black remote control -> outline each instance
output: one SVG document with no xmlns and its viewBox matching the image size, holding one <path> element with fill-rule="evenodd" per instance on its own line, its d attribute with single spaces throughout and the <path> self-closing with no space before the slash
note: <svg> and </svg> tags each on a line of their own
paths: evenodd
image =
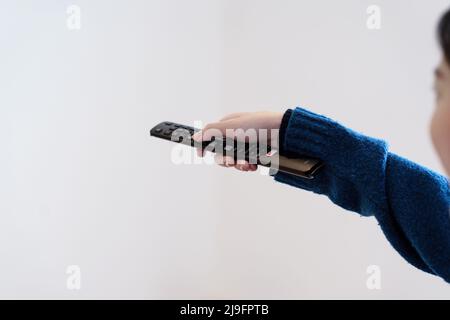
<svg viewBox="0 0 450 320">
<path fill-rule="evenodd" d="M 272 150 L 269 146 L 258 143 L 241 142 L 234 139 L 219 137 L 214 138 L 210 141 L 203 141 L 201 144 L 194 141 L 192 137 L 199 129 L 171 122 L 163 122 L 151 129 L 150 135 L 159 138 L 195 147 L 199 147 L 204 150 L 224 155 L 231 156 L 236 160 L 245 160 L 253 164 L 256 164 L 272 168 L 274 173 L 278 171 L 302 177 L 308 179 L 313 179 L 316 172 L 323 164 L 320 160 L 308 158 L 288 158 L 279 154 L 277 150 Z"/>
</svg>

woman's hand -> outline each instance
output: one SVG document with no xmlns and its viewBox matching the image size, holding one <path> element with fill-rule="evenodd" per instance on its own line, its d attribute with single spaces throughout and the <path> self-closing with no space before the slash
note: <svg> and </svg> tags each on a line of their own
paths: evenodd
<svg viewBox="0 0 450 320">
<path fill-rule="evenodd" d="M 278 142 L 278 134 L 283 116 L 283 113 L 275 112 L 244 112 L 242 113 L 234 113 L 226 116 L 219 121 L 207 125 L 199 132 L 194 135 L 193 139 L 198 142 L 205 141 L 210 141 L 212 137 L 216 136 L 218 132 L 227 137 L 239 139 L 239 135 L 232 134 L 230 133 L 239 130 L 246 131 L 253 128 L 258 134 L 260 130 L 267 130 L 268 143 L 273 147 L 276 147 Z M 234 167 L 239 170 L 244 171 L 257 171 L 257 165 L 248 163 L 247 161 L 239 160 L 235 163 L 234 158 L 216 154 L 215 159 L 216 163 L 225 167 Z M 197 149 L 198 156 L 203 156 L 203 152 L 201 149 Z"/>
</svg>

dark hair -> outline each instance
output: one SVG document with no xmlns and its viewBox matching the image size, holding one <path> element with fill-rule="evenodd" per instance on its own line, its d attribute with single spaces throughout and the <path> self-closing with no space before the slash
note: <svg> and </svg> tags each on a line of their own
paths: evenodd
<svg viewBox="0 0 450 320">
<path fill-rule="evenodd" d="M 438 27 L 438 38 L 442 49 L 446 59 L 449 64 L 450 64 L 450 10 L 448 10 L 443 16 L 440 21 Z"/>
</svg>

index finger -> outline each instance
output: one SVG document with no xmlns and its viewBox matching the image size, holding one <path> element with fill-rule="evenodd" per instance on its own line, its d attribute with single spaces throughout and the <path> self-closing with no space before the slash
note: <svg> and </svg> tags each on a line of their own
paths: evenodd
<svg viewBox="0 0 450 320">
<path fill-rule="evenodd" d="M 227 129 L 236 129 L 237 122 L 233 119 L 229 119 L 231 120 L 227 120 L 218 122 L 211 123 L 207 125 L 200 131 L 193 135 L 193 139 L 198 142 L 205 141 L 209 141 L 214 137 L 222 137 L 226 136 L 227 132 Z"/>
</svg>

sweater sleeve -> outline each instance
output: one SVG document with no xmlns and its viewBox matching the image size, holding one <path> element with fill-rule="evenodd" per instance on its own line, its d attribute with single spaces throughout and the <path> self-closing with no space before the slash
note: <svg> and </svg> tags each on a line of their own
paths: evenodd
<svg viewBox="0 0 450 320">
<path fill-rule="evenodd" d="M 450 190 L 447 178 L 442 176 L 388 151 L 387 145 L 384 141 L 365 136 L 347 128 L 324 116 L 313 113 L 302 108 L 295 108 L 285 117 L 280 132 L 280 153 L 286 155 L 308 156 L 321 159 L 325 164 L 311 181 L 279 172 L 275 177 L 277 181 L 327 196 L 331 201 L 345 209 L 356 212 L 364 216 L 375 216 L 387 239 L 403 258 L 416 267 L 426 272 L 439 276 L 450 284 Z"/>
</svg>

